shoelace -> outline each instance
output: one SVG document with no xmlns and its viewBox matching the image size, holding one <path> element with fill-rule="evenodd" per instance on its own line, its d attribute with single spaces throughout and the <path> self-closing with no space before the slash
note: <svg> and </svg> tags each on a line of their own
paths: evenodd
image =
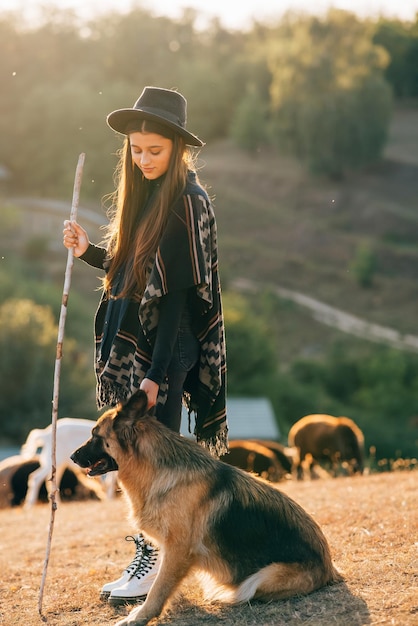
<svg viewBox="0 0 418 626">
<path fill-rule="evenodd" d="M 134 576 L 139 579 L 144 576 L 151 571 L 153 567 L 157 561 L 158 557 L 159 549 L 151 545 L 147 544 L 143 546 L 143 548 L 140 561 L 136 570 L 133 575 Z"/>
<path fill-rule="evenodd" d="M 136 536 L 126 536 L 124 540 L 130 541 L 134 541 L 136 546 L 136 552 L 134 557 L 130 564 L 125 568 L 125 571 L 132 576 L 134 575 L 139 566 L 141 562 L 145 541 L 143 535 L 138 535 Z"/>
</svg>

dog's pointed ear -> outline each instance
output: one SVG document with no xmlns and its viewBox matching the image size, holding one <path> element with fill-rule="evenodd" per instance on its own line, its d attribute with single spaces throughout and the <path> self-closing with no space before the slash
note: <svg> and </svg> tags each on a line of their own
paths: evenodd
<svg viewBox="0 0 418 626">
<path fill-rule="evenodd" d="M 123 406 L 123 412 L 130 418 L 135 420 L 136 419 L 142 417 L 147 414 L 148 400 L 147 394 L 143 390 L 138 390 Z"/>
<path fill-rule="evenodd" d="M 119 442 L 124 449 L 127 449 L 135 439 L 135 431 L 138 420 L 147 414 L 148 398 L 145 392 L 139 389 L 125 404 L 120 403 L 117 408 L 113 423 L 114 430 L 118 437 Z"/>
</svg>

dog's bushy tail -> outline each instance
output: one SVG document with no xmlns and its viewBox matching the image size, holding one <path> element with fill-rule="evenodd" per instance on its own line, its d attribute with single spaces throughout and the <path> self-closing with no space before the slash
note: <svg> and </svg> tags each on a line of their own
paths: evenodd
<svg viewBox="0 0 418 626">
<path fill-rule="evenodd" d="M 300 595 L 305 595 L 328 584 L 333 584 L 344 580 L 338 571 L 333 567 L 331 572 L 327 574 L 322 566 L 307 569 L 299 564 L 274 563 L 265 567 L 246 579 L 238 586 L 223 584 L 217 584 L 215 580 L 210 577 L 204 576 L 205 599 L 215 602 L 219 601 L 227 604 L 238 604 L 245 603 L 253 599 L 265 601 L 281 600 Z"/>
<path fill-rule="evenodd" d="M 308 570 L 299 564 L 277 563 L 273 563 L 251 576 L 242 583 L 237 590 L 236 595 L 236 602 L 246 602 L 253 598 L 266 601 L 273 600 L 287 599 L 296 595 L 305 595 L 324 585 L 324 571 L 322 567 L 312 568 Z"/>
</svg>

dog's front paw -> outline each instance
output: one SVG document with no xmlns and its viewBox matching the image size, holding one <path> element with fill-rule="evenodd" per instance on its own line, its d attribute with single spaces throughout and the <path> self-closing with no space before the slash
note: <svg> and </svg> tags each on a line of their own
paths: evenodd
<svg viewBox="0 0 418 626">
<path fill-rule="evenodd" d="M 128 615 L 127 617 L 117 622 L 114 626 L 145 626 L 148 624 L 149 620 L 145 618 L 143 619 L 139 617 L 140 618 L 131 619 Z"/>
<path fill-rule="evenodd" d="M 118 621 L 114 626 L 146 626 L 151 618 L 147 618 L 143 615 L 142 618 L 140 614 L 142 606 L 138 608 L 134 609 L 123 619 Z"/>
</svg>

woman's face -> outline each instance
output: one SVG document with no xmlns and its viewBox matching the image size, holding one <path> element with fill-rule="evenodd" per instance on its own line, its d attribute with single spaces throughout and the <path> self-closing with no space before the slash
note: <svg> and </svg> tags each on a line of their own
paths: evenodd
<svg viewBox="0 0 418 626">
<path fill-rule="evenodd" d="M 132 160 L 148 180 L 154 180 L 165 174 L 167 171 L 173 147 L 173 141 L 159 134 L 143 132 L 131 132 L 129 136 L 130 145 Z"/>
</svg>

